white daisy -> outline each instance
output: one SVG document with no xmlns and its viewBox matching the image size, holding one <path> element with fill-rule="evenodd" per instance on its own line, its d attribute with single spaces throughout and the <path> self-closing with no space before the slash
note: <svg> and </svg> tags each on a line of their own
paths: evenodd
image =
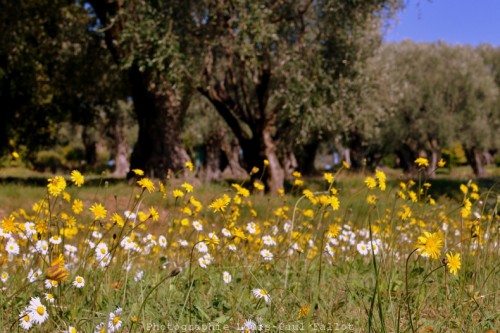
<svg viewBox="0 0 500 333">
<path fill-rule="evenodd" d="M 42 273 L 43 272 L 39 269 L 35 271 L 32 268 L 29 272 L 27 277 L 30 283 L 31 283 L 38 280 L 39 277 Z"/>
<path fill-rule="evenodd" d="M 232 278 L 232 277 L 229 272 L 225 271 L 223 273 L 223 281 L 227 284 L 231 282 Z"/>
<path fill-rule="evenodd" d="M 48 301 L 50 303 L 54 303 L 55 299 L 53 295 L 54 294 L 47 293 L 43 294 L 46 296 L 44 297 L 46 301 Z"/>
<path fill-rule="evenodd" d="M 271 298 L 269 294 L 264 290 L 259 288 L 255 288 L 257 289 L 253 289 L 252 292 L 256 298 L 263 298 L 266 303 L 267 303 L 271 302 Z"/>
<path fill-rule="evenodd" d="M 162 236 L 159 236 L 158 242 L 161 247 L 166 248 L 167 244 L 167 240 L 165 236 L 161 235 Z"/>
<path fill-rule="evenodd" d="M 53 235 L 55 236 L 52 236 L 49 240 L 50 243 L 56 245 L 60 244 L 62 242 L 62 238 L 57 235 Z"/>
<path fill-rule="evenodd" d="M 19 316 L 20 318 L 20 322 L 19 326 L 25 330 L 30 330 L 33 324 L 33 320 L 26 308 Z"/>
<path fill-rule="evenodd" d="M 257 331 L 257 326 L 255 322 L 254 322 L 250 319 L 249 319 L 245 321 L 243 325 L 239 330 L 240 330 L 244 332 L 254 332 L 256 329 Z"/>
<path fill-rule="evenodd" d="M 41 324 L 47 320 L 49 316 L 46 308 L 41 302 L 39 297 L 33 297 L 35 298 L 31 298 L 30 303 L 27 309 L 28 313 L 34 323 Z"/>
<path fill-rule="evenodd" d="M 8 254 L 12 255 L 16 255 L 19 254 L 20 250 L 19 246 L 15 240 L 14 239 L 10 239 L 5 246 L 5 250 Z"/>
<path fill-rule="evenodd" d="M 132 212 L 127 210 L 127 211 L 124 212 L 124 216 L 128 219 L 134 220 L 136 218 L 136 214 Z"/>
<path fill-rule="evenodd" d="M 141 281 L 144 275 L 144 271 L 142 270 L 139 271 L 135 274 L 134 281 L 137 282 Z"/>
<path fill-rule="evenodd" d="M 262 237 L 262 241 L 263 241 L 265 245 L 270 246 L 275 246 L 276 244 L 276 242 L 272 236 L 268 235 Z"/>
<path fill-rule="evenodd" d="M 110 333 L 118 331 L 122 325 L 122 322 L 120 318 L 122 311 L 122 310 L 119 306 L 115 311 L 110 313 L 109 317 L 108 326 L 108 332 L 110 332 Z"/>
<path fill-rule="evenodd" d="M 221 232 L 222 232 L 222 234 L 226 237 L 231 237 L 232 235 L 230 231 L 228 229 L 224 228 L 223 228 Z"/>
<path fill-rule="evenodd" d="M 85 286 L 85 282 L 84 278 L 80 276 L 76 276 L 75 279 L 72 284 L 77 288 L 81 288 Z"/>
<path fill-rule="evenodd" d="M 269 250 L 265 249 L 261 250 L 260 253 L 261 255 L 264 259 L 265 260 L 269 261 L 273 259 L 273 255 Z"/>
<path fill-rule="evenodd" d="M 250 234 L 254 234 L 257 230 L 257 227 L 255 223 L 253 222 L 249 222 L 246 227 L 246 229 Z"/>
<path fill-rule="evenodd" d="M 204 242 L 200 242 L 198 243 L 197 243 L 195 247 L 199 253 L 204 253 L 208 252 L 208 248 L 206 244 Z"/>
<path fill-rule="evenodd" d="M 44 283 L 46 289 L 48 289 L 57 288 L 58 286 L 58 281 L 54 280 L 46 279 Z"/>
<path fill-rule="evenodd" d="M 200 222 L 196 220 L 195 222 L 194 220 L 192 224 L 193 226 L 197 231 L 201 231 L 203 230 L 203 226 Z"/>
<path fill-rule="evenodd" d="M 99 261 L 109 253 L 108 247 L 107 247 L 106 243 L 99 243 L 96 247 L 95 249 L 96 255 L 97 260 Z"/>
<path fill-rule="evenodd" d="M 363 242 L 361 242 L 357 244 L 357 250 L 360 254 L 364 256 L 368 254 L 368 245 Z"/>
<path fill-rule="evenodd" d="M 0 275 L 0 280 L 4 283 L 8 280 L 9 276 L 10 275 L 6 272 L 2 272 L 1 277 Z"/>
<path fill-rule="evenodd" d="M 49 245 L 48 247 L 48 242 L 44 240 L 40 240 L 36 242 L 35 247 L 35 251 L 41 253 L 39 254 L 45 255 L 48 253 Z"/>
</svg>

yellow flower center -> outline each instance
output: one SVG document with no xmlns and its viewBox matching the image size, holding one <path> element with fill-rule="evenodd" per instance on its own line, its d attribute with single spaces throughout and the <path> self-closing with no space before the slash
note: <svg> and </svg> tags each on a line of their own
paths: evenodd
<svg viewBox="0 0 500 333">
<path fill-rule="evenodd" d="M 25 322 L 29 322 L 30 320 L 30 318 L 28 314 L 26 314 L 23 318 L 23 319 Z"/>
<path fill-rule="evenodd" d="M 43 315 L 45 312 L 45 308 L 42 306 L 38 306 L 36 310 L 39 315 Z"/>
<path fill-rule="evenodd" d="M 76 281 L 78 282 L 76 283 L 82 283 L 83 281 L 84 280 L 80 277 L 77 277 Z"/>
<path fill-rule="evenodd" d="M 113 319 L 113 324 L 116 325 L 120 319 L 120 317 L 119 316 L 115 316 Z"/>
<path fill-rule="evenodd" d="M 106 249 L 105 248 L 101 248 L 101 252 L 102 254 L 106 254 Z"/>
</svg>

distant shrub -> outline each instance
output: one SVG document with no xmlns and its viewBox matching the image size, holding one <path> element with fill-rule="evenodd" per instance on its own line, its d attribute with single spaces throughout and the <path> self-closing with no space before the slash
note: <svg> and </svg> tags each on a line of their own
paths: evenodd
<svg viewBox="0 0 500 333">
<path fill-rule="evenodd" d="M 50 150 L 42 150 L 37 153 L 35 160 L 33 164 L 36 169 L 40 171 L 45 171 L 49 170 L 53 173 L 55 173 L 59 170 L 63 170 L 67 168 L 65 168 L 65 159 L 63 155 L 56 151 Z"/>
</svg>

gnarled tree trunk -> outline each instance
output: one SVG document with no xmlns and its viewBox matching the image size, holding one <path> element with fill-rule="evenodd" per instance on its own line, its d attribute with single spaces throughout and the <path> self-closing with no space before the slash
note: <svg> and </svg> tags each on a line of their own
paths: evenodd
<svg viewBox="0 0 500 333">
<path fill-rule="evenodd" d="M 180 128 L 182 111 L 181 106 L 173 89 L 166 84 L 162 89 L 157 86 L 151 89 L 152 81 L 148 74 L 140 71 L 134 65 L 129 71 L 135 112 L 139 125 L 138 140 L 134 148 L 131 158 L 131 168 L 138 168 L 144 170 L 149 177 L 164 177 L 169 169 L 175 172 L 182 170 L 189 159 L 188 155 L 182 145 L 180 138 Z"/>
</svg>

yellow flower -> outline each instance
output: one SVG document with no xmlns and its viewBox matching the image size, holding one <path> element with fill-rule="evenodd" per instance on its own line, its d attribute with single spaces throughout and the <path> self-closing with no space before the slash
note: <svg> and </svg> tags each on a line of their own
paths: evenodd
<svg viewBox="0 0 500 333">
<path fill-rule="evenodd" d="M 189 161 L 185 163 L 185 165 L 189 170 L 189 171 L 193 172 L 194 168 L 193 163 Z"/>
<path fill-rule="evenodd" d="M 73 212 L 78 215 L 79 214 L 83 211 L 83 202 L 81 200 L 77 199 L 75 199 L 73 203 L 72 208 Z"/>
<path fill-rule="evenodd" d="M 179 198 L 184 196 L 184 192 L 182 190 L 176 189 L 172 191 L 173 195 L 175 198 Z"/>
<path fill-rule="evenodd" d="M 137 175 L 139 176 L 143 176 L 144 175 L 144 171 L 140 169 L 133 169 L 132 172 Z"/>
<path fill-rule="evenodd" d="M 342 161 L 342 164 L 345 169 L 350 169 L 350 166 L 346 161 Z"/>
<path fill-rule="evenodd" d="M 264 159 L 263 163 L 265 167 L 269 166 L 269 161 L 266 159 Z"/>
<path fill-rule="evenodd" d="M 253 184 L 254 188 L 257 190 L 261 191 L 265 189 L 265 187 L 262 183 L 255 181 Z"/>
<path fill-rule="evenodd" d="M 460 190 L 463 194 L 467 194 L 468 192 L 468 187 L 466 185 L 462 184 L 460 186 Z"/>
<path fill-rule="evenodd" d="M 324 178 L 329 184 L 333 183 L 334 179 L 334 177 L 332 173 L 324 173 Z"/>
<path fill-rule="evenodd" d="M 188 193 L 193 192 L 194 187 L 190 184 L 188 183 L 184 183 L 180 186 L 183 187 L 186 191 Z"/>
<path fill-rule="evenodd" d="M 15 221 L 14 222 L 15 218 L 12 214 L 8 218 L 4 218 L 2 221 L 2 228 L 4 233 L 11 233 L 16 231 L 17 227 Z"/>
<path fill-rule="evenodd" d="M 432 259 L 436 259 L 439 257 L 441 249 L 443 246 L 443 240 L 441 234 L 437 233 L 431 233 L 424 231 L 424 235 L 418 237 L 417 247 L 422 255 L 431 257 Z"/>
<path fill-rule="evenodd" d="M 295 170 L 292 174 L 293 177 L 297 178 L 301 178 L 302 176 L 302 174 L 300 172 L 296 171 Z"/>
<path fill-rule="evenodd" d="M 64 258 L 62 254 L 60 254 L 51 264 L 51 266 L 47 269 L 46 276 L 49 279 L 55 281 L 66 281 L 68 276 L 69 276 L 69 272 L 67 270 L 64 266 Z"/>
<path fill-rule="evenodd" d="M 378 180 L 379 184 L 379 188 L 383 191 L 387 190 L 386 189 L 386 176 L 384 172 L 380 170 L 377 169 L 375 172 L 375 178 Z"/>
<path fill-rule="evenodd" d="M 446 164 L 445 160 L 441 158 L 438 162 L 437 166 L 438 164 L 438 168 L 439 167 L 441 168 L 445 166 Z"/>
<path fill-rule="evenodd" d="M 471 210 L 472 204 L 468 198 L 464 200 L 464 205 L 461 209 L 461 216 L 464 218 L 468 217 L 471 213 Z"/>
<path fill-rule="evenodd" d="M 214 210 L 214 213 L 218 211 L 223 212 L 224 212 L 231 199 L 225 194 L 224 193 L 223 197 L 217 199 L 208 206 L 208 208 L 210 208 Z"/>
<path fill-rule="evenodd" d="M 137 181 L 137 184 L 142 187 L 140 188 L 147 189 L 149 193 L 153 192 L 155 191 L 155 187 L 153 181 L 148 178 L 142 178 L 141 180 Z"/>
<path fill-rule="evenodd" d="M 336 224 L 331 224 L 328 231 L 327 236 L 333 238 L 337 237 L 339 235 L 341 228 Z"/>
<path fill-rule="evenodd" d="M 412 202 L 417 202 L 418 200 L 416 193 L 413 191 L 409 191 L 408 193 L 409 197 Z"/>
<path fill-rule="evenodd" d="M 53 196 L 57 196 L 61 194 L 64 190 L 66 187 L 66 182 L 64 178 L 60 176 L 57 176 L 53 178 L 49 178 L 48 181 L 49 182 L 47 186 L 48 188 L 49 194 Z"/>
<path fill-rule="evenodd" d="M 303 180 L 299 179 L 295 179 L 294 182 L 294 186 L 303 186 L 304 182 Z"/>
<path fill-rule="evenodd" d="M 159 214 L 155 209 L 154 207 L 150 207 L 149 210 L 150 213 L 153 221 L 158 221 L 159 219 Z"/>
<path fill-rule="evenodd" d="M 78 187 L 80 187 L 83 185 L 84 181 L 84 177 L 79 171 L 75 170 L 74 169 L 71 173 L 71 179 L 74 184 Z"/>
<path fill-rule="evenodd" d="M 371 205 L 376 205 L 377 199 L 378 198 L 374 195 L 369 195 L 367 198 L 367 203 Z"/>
<path fill-rule="evenodd" d="M 377 185 L 376 179 L 370 176 L 369 176 L 365 178 L 365 183 L 369 189 L 374 189 Z"/>
<path fill-rule="evenodd" d="M 237 194 L 240 195 L 244 197 L 249 197 L 250 193 L 248 189 L 244 188 L 238 184 L 232 184 L 232 188 L 233 187 L 237 190 Z"/>
<path fill-rule="evenodd" d="M 445 261 L 446 265 L 449 269 L 450 273 L 457 275 L 458 270 L 461 268 L 461 260 L 460 255 L 459 253 L 453 254 L 450 250 L 450 252 L 446 254 L 446 259 Z"/>
<path fill-rule="evenodd" d="M 95 220 L 100 219 L 105 219 L 107 214 L 107 211 L 102 204 L 98 203 L 93 203 L 95 204 L 91 206 L 89 210 L 94 214 L 94 218 Z"/>
<path fill-rule="evenodd" d="M 339 199 L 335 196 L 330 196 L 329 199 L 329 203 L 334 211 L 335 211 L 339 209 L 340 205 Z"/>
<path fill-rule="evenodd" d="M 255 174 L 259 172 L 259 168 L 254 166 L 251 170 L 250 172 L 250 176 L 251 175 Z"/>
<path fill-rule="evenodd" d="M 280 188 L 279 190 L 278 188 L 278 195 L 282 196 L 280 197 L 284 196 L 285 192 L 284 189 Z"/>
<path fill-rule="evenodd" d="M 115 212 L 111 217 L 110 220 L 118 225 L 118 226 L 123 227 L 124 225 L 124 221 L 123 219 L 119 214 Z"/>
<path fill-rule="evenodd" d="M 417 158 L 414 162 L 419 167 L 427 167 L 429 166 L 429 162 L 426 158 L 422 157 Z"/>
<path fill-rule="evenodd" d="M 470 186 L 473 192 L 478 192 L 479 190 L 478 186 L 476 185 L 478 184 L 472 183 L 471 182 Z"/>
<path fill-rule="evenodd" d="M 297 317 L 299 319 L 303 318 L 307 316 L 310 310 L 310 305 L 304 305 L 306 306 L 302 306 L 299 311 Z"/>
<path fill-rule="evenodd" d="M 19 159 L 20 157 L 20 155 L 15 151 L 12 152 L 12 157 L 15 159 Z"/>
</svg>

